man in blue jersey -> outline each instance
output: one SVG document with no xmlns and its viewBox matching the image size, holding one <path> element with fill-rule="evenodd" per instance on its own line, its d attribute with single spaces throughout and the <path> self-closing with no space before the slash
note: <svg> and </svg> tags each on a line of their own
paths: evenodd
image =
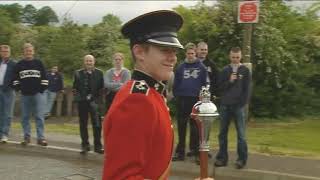
<svg viewBox="0 0 320 180">
<path fill-rule="evenodd" d="M 195 121 L 190 119 L 190 114 L 192 110 L 193 105 L 198 101 L 198 98 L 201 87 L 206 85 L 207 79 L 207 72 L 205 67 L 200 60 L 196 58 L 196 46 L 192 43 L 188 43 L 186 46 L 186 57 L 185 61 L 178 66 L 175 72 L 175 75 L 173 87 L 173 94 L 177 101 L 177 111 L 178 115 L 177 120 L 179 141 L 176 149 L 175 154 L 172 160 L 175 161 L 183 161 L 185 157 L 185 143 L 187 123 L 189 120 L 190 126 L 190 145 L 189 143 L 190 152 L 197 155 L 199 151 L 198 150 L 199 145 L 198 130 Z"/>
<path fill-rule="evenodd" d="M 24 46 L 23 53 L 24 57 L 16 65 L 14 70 L 13 83 L 12 85 L 15 90 L 21 92 L 21 117 L 22 115 L 21 123 L 23 128 L 24 140 L 20 143 L 23 145 L 29 145 L 31 138 L 31 134 L 30 117 L 32 113 L 35 117 L 36 122 L 37 138 L 37 144 L 43 146 L 47 146 L 47 142 L 44 135 L 44 106 L 45 102 L 43 94 L 48 85 L 48 81 L 46 77 L 46 72 L 41 60 L 34 58 L 34 48 L 32 44 L 26 43 Z"/>
</svg>

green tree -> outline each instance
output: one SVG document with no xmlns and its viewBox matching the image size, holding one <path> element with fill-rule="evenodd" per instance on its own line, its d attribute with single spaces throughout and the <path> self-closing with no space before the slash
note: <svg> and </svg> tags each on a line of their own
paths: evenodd
<svg viewBox="0 0 320 180">
<path fill-rule="evenodd" d="M 8 4 L 0 5 L 0 9 L 5 10 L 8 14 L 11 19 L 14 23 L 20 23 L 21 21 L 22 10 L 23 8 L 20 4 L 16 3 L 12 3 L 14 4 Z"/>
<path fill-rule="evenodd" d="M 0 23 L 1 21 L 0 28 L 0 44 L 8 44 L 14 32 L 15 26 L 14 28 L 14 24 L 11 20 L 11 19 L 8 14 L 5 10 L 0 9 Z"/>
<path fill-rule="evenodd" d="M 24 26 L 21 24 L 16 24 L 16 27 L 15 32 L 10 40 L 10 44 L 12 48 L 12 56 L 16 58 L 16 59 L 20 59 L 22 58 L 23 48 L 22 50 L 23 44 L 28 42 L 34 44 L 36 43 L 36 40 L 35 40 L 38 34 L 39 33 L 35 30 L 31 28 L 33 27 Z M 36 51 L 36 56 L 38 56 L 37 52 L 37 48 Z"/>
<path fill-rule="evenodd" d="M 50 66 L 54 65 L 58 65 L 65 74 L 67 78 L 71 78 L 75 70 L 81 68 L 83 60 L 83 56 L 87 53 L 86 48 L 85 36 L 83 27 L 78 25 L 71 20 L 65 19 L 63 23 L 57 32 L 54 36 L 54 38 L 49 38 L 51 42 L 48 42 L 48 47 L 47 65 Z"/>
<path fill-rule="evenodd" d="M 319 37 L 319 21 L 315 12 L 310 16 L 310 14 L 299 13 L 285 5 L 282 1 L 260 1 L 260 22 L 254 25 L 252 48 L 253 78 L 253 92 L 251 104 L 251 112 L 257 116 L 267 116 L 278 117 L 282 115 L 300 115 L 307 112 L 316 112 L 320 100 L 315 96 L 314 83 L 308 84 L 305 82 L 313 82 L 317 74 L 314 74 L 314 69 L 320 67 L 311 62 L 316 62 L 319 58 L 319 44 L 315 37 Z M 237 23 L 237 1 L 219 1 L 213 6 L 207 6 L 202 3 L 190 8 L 186 8 L 182 6 L 175 8 L 185 18 L 185 23 L 178 35 L 184 43 L 191 41 L 196 43 L 202 40 L 206 41 L 209 46 L 209 57 L 213 58 L 220 68 L 229 63 L 228 55 L 229 49 L 233 46 L 242 46 L 243 25 Z"/>
<path fill-rule="evenodd" d="M 26 23 L 32 25 L 34 25 L 36 21 L 37 10 L 33 5 L 30 4 L 26 5 L 23 9 L 21 18 L 21 22 Z"/>
<path fill-rule="evenodd" d="M 49 25 L 51 23 L 55 23 L 59 22 L 58 18 L 54 10 L 52 10 L 52 8 L 48 6 L 45 6 L 38 10 L 38 11 L 35 17 L 35 24 L 36 26 Z"/>
<path fill-rule="evenodd" d="M 88 40 L 88 48 L 91 54 L 95 56 L 96 57 L 97 65 L 103 68 L 103 69 L 107 69 L 111 67 L 112 65 L 112 56 L 115 51 L 119 49 L 119 50 L 122 48 L 116 48 L 119 47 L 123 47 L 122 44 L 126 42 L 125 41 L 121 41 L 121 33 L 120 35 L 121 22 L 119 18 L 118 17 L 111 14 L 107 14 L 109 15 L 104 16 L 102 22 L 94 26 L 93 27 Z"/>
</svg>

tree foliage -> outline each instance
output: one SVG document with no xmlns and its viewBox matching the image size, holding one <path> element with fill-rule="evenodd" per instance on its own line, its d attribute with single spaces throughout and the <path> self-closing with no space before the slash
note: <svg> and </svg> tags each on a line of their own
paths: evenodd
<svg viewBox="0 0 320 180">
<path fill-rule="evenodd" d="M 318 46 L 320 41 L 315 39 L 319 34 L 319 23 L 314 8 L 306 14 L 299 13 L 285 5 L 282 1 L 261 1 L 260 6 L 260 22 L 254 25 L 254 30 L 252 44 L 253 82 L 253 91 L 251 103 L 251 112 L 256 116 L 261 116 L 278 117 L 282 115 L 300 115 L 304 113 L 315 113 L 319 106 L 319 99 L 316 94 L 317 84 L 315 80 L 318 75 L 315 70 L 315 68 L 319 69 L 319 63 L 315 63 L 319 58 Z M 220 1 L 215 6 L 206 6 L 200 2 L 196 7 L 188 8 L 180 6 L 175 9 L 182 14 L 186 22 L 179 34 L 185 44 L 186 41 L 197 42 L 203 40 L 209 43 L 209 57 L 213 58 L 220 68 L 229 63 L 228 56 L 229 49 L 234 46 L 241 46 L 243 41 L 243 25 L 237 23 L 237 2 Z"/>
<path fill-rule="evenodd" d="M 0 43 L 3 44 L 8 44 L 14 32 L 14 24 L 11 19 L 7 12 L 1 9 L 0 10 L 0 23 L 1 21 L 0 28 Z"/>
<path fill-rule="evenodd" d="M 319 113 L 320 103 L 319 95 L 320 91 L 320 75 L 319 71 L 320 61 L 320 28 L 319 17 L 320 3 L 316 3 L 304 11 L 298 11 L 289 7 L 282 1 L 260 1 L 260 12 L 259 23 L 253 25 L 251 61 L 253 65 L 253 92 L 251 100 L 250 111 L 255 116 L 280 117 L 284 115 L 297 115 Z M 80 25 L 67 18 L 60 24 L 53 26 L 52 24 L 58 22 L 58 18 L 53 10 L 47 6 L 37 9 L 30 4 L 23 7 L 18 4 L 0 5 L 0 44 L 9 44 L 12 48 L 12 55 L 18 59 L 22 56 L 22 45 L 27 42 L 34 43 L 37 55 L 45 64 L 47 68 L 57 64 L 69 79 L 75 70 L 81 68 L 84 55 L 91 54 L 95 56 L 98 67 L 105 70 L 111 67 L 113 53 L 119 51 L 124 53 L 126 58 L 126 67 L 132 68 L 131 54 L 129 48 L 129 42 L 121 36 L 120 30 L 122 22 L 116 15 L 108 14 L 103 17 L 101 22 L 93 26 L 85 25 Z M 237 1 L 230 1 L 218 0 L 216 4 L 210 6 L 200 3 L 192 7 L 179 6 L 174 9 L 184 17 L 184 24 L 179 33 L 179 38 L 183 44 L 190 42 L 197 43 L 201 41 L 207 42 L 209 46 L 209 58 L 214 60 L 220 69 L 229 63 L 228 54 L 231 47 L 236 46 L 242 46 L 243 40 L 243 24 L 237 23 Z M 178 55 L 179 60 L 184 60 L 184 52 L 180 51 Z"/>
<path fill-rule="evenodd" d="M 112 65 L 112 54 L 120 48 L 117 48 L 122 46 L 120 45 L 124 43 L 121 40 L 121 32 L 120 34 L 121 23 L 120 19 L 118 17 L 111 14 L 107 14 L 107 15 L 103 17 L 103 21 L 102 22 L 98 24 L 93 26 L 92 30 L 89 36 L 88 43 L 88 48 L 91 54 L 95 56 L 96 58 L 97 65 L 101 67 L 105 67 L 102 69 L 107 69 L 111 67 Z"/>
<path fill-rule="evenodd" d="M 21 22 L 24 23 L 32 25 L 36 23 L 37 10 L 33 5 L 29 4 L 27 5 L 23 8 L 21 19 Z"/>
<path fill-rule="evenodd" d="M 6 4 L 0 5 L 0 9 L 6 11 L 8 14 L 10 18 L 13 23 L 20 23 L 21 21 L 20 16 L 21 18 L 22 12 L 23 7 L 19 4 L 18 3 L 14 3 L 12 4 Z"/>
<path fill-rule="evenodd" d="M 83 60 L 83 56 L 87 53 L 86 48 L 86 43 L 84 40 L 84 27 L 80 26 L 72 21 L 66 19 L 58 30 L 53 36 L 54 36 L 49 44 L 47 60 L 48 66 L 58 65 L 62 71 L 66 74 L 67 77 L 71 77 L 74 71 L 82 67 Z"/>
<path fill-rule="evenodd" d="M 45 6 L 43 7 L 37 11 L 35 18 L 35 25 L 38 26 L 49 25 L 51 23 L 55 23 L 59 22 L 58 18 L 55 12 L 55 11 L 52 10 L 51 7 L 47 6 Z"/>
</svg>

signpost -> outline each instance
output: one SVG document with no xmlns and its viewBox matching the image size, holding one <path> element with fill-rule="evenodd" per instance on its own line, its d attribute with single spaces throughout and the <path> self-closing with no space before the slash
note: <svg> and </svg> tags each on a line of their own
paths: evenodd
<svg viewBox="0 0 320 180">
<path fill-rule="evenodd" d="M 238 7 L 238 23 L 256 23 L 258 22 L 259 12 L 259 2 L 257 1 L 240 1 Z"/>
<path fill-rule="evenodd" d="M 259 2 L 257 1 L 248 0 L 244 1 L 240 1 L 238 5 L 238 23 L 242 23 L 244 24 L 243 45 L 242 49 L 243 57 L 243 64 L 244 64 L 248 67 L 250 71 L 252 71 L 251 56 L 251 47 L 252 31 L 253 27 L 252 24 L 254 23 L 258 23 L 259 15 Z M 246 111 L 245 115 L 245 119 L 248 120 L 249 109 L 248 105 L 246 105 L 245 110 Z"/>
</svg>

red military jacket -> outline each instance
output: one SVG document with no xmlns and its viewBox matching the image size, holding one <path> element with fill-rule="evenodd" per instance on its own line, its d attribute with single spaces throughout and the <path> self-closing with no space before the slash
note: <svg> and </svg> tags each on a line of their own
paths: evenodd
<svg viewBox="0 0 320 180">
<path fill-rule="evenodd" d="M 155 180 L 168 178 L 168 170 L 171 160 L 173 145 L 173 132 L 169 110 L 165 102 L 163 95 L 165 86 L 161 83 L 153 79 L 149 76 L 139 71 L 133 71 L 132 79 L 119 90 L 103 122 L 105 153 L 103 176 L 103 180 L 137 180 L 150 179 Z"/>
</svg>

